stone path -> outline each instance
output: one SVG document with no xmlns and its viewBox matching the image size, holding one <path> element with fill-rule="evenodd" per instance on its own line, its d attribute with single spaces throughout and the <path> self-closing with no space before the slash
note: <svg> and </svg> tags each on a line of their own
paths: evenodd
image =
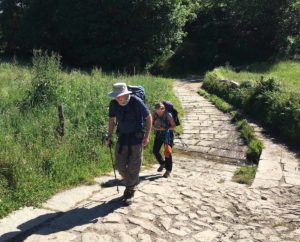
<svg viewBox="0 0 300 242">
<path fill-rule="evenodd" d="M 141 181 L 132 206 L 125 206 L 118 201 L 125 187 L 120 187 L 120 193 L 116 193 L 116 187 L 100 187 L 101 182 L 107 184 L 113 178 L 113 174 L 97 178 L 95 185 L 78 187 L 58 194 L 45 203 L 41 208 L 22 208 L 4 219 L 0 220 L 0 241 L 13 241 L 40 242 L 49 241 L 74 242 L 145 241 L 143 242 L 154 241 L 162 242 L 166 241 L 239 242 L 267 242 L 295 242 L 300 241 L 300 186 L 285 185 L 270 188 L 250 187 L 232 182 L 231 179 L 239 161 L 233 157 L 227 158 L 238 162 L 231 162 L 221 163 L 202 158 L 202 155 L 191 157 L 178 153 L 174 158 L 174 170 L 171 177 L 166 179 L 156 172 L 157 166 L 143 171 L 141 175 Z M 185 83 L 181 88 L 188 89 L 189 84 Z M 183 143 L 187 142 L 182 137 Z M 191 87 L 197 85 L 191 83 Z"/>
<path fill-rule="evenodd" d="M 189 153 L 194 153 L 199 156 L 224 162 L 235 164 L 243 164 L 246 160 L 246 152 L 247 148 L 244 144 L 239 132 L 238 133 L 235 126 L 231 121 L 231 116 L 220 111 L 216 107 L 203 97 L 196 93 L 202 83 L 198 82 L 191 83 L 190 81 L 176 81 L 174 87 L 174 91 L 180 100 L 184 110 L 183 129 L 184 133 L 179 138 L 175 140 L 175 147 Z"/>
<path fill-rule="evenodd" d="M 247 149 L 235 127 L 231 122 L 231 117 L 216 109 L 211 103 L 201 96 L 196 93 L 202 82 L 180 81 L 176 81 L 174 90 L 180 100 L 185 112 L 185 116 L 183 121 L 184 133 L 175 142 L 175 148 L 203 157 L 216 160 L 219 162 L 226 162 L 241 165 L 246 159 L 245 154 Z M 265 134 L 264 130 L 255 124 L 248 121 L 254 128 L 257 136 L 266 145 L 261 155 L 257 172 L 252 187 L 270 187 L 286 185 L 300 185 L 300 154 L 291 151 L 284 145 L 277 142 Z"/>
<path fill-rule="evenodd" d="M 256 125 L 252 124 L 256 131 L 256 134 L 259 139 L 263 141 L 265 147 L 262 152 L 260 159 L 258 168 L 255 179 L 251 187 L 269 187 L 289 185 L 300 185 L 300 155 L 295 152 L 290 151 L 285 145 L 277 142 L 273 139 L 264 134 L 263 130 Z"/>
</svg>

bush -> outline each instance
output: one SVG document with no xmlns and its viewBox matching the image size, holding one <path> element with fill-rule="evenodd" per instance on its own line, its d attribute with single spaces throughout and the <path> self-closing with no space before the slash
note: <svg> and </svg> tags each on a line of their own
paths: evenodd
<svg viewBox="0 0 300 242">
<path fill-rule="evenodd" d="M 228 98 L 230 90 L 230 86 L 227 83 L 223 82 L 219 82 L 220 79 L 216 73 L 212 72 L 208 72 L 205 76 L 202 87 L 203 88 L 210 93 L 214 94 L 226 100 Z"/>
<path fill-rule="evenodd" d="M 33 66 L 33 71 L 32 88 L 28 92 L 27 100 L 23 101 L 26 106 L 34 107 L 43 104 L 45 104 L 57 101 L 58 96 L 59 82 L 59 77 L 61 69 L 60 59 L 62 58 L 59 55 L 52 52 L 50 57 L 46 51 L 44 52 L 40 50 L 33 50 L 33 61 L 32 59 Z"/>
</svg>

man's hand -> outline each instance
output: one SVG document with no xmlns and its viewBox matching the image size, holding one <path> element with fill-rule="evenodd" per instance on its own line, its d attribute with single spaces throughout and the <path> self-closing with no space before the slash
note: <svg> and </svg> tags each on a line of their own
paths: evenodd
<svg viewBox="0 0 300 242">
<path fill-rule="evenodd" d="M 112 146 L 112 137 L 110 135 L 106 135 L 104 139 L 104 144 L 108 146 Z"/>
<path fill-rule="evenodd" d="M 142 142 L 143 147 L 144 146 L 148 145 L 149 141 L 150 133 L 152 126 L 152 116 L 149 112 L 149 114 L 146 118 L 146 132 Z"/>
<path fill-rule="evenodd" d="M 142 143 L 144 147 L 145 146 L 148 145 L 149 141 L 149 136 L 145 136 L 143 139 Z"/>
</svg>

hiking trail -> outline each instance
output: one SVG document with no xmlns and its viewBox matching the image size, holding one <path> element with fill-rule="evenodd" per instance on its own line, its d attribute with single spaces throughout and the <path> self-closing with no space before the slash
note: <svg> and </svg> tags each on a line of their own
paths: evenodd
<svg viewBox="0 0 300 242">
<path fill-rule="evenodd" d="M 174 168 L 170 178 L 163 178 L 161 173 L 156 172 L 158 165 L 142 171 L 140 175 L 141 181 L 132 206 L 124 206 L 117 200 L 122 194 L 125 187 L 121 186 L 119 195 L 115 186 L 101 187 L 102 183 L 106 184 L 110 182 L 113 176 L 103 176 L 95 179 L 96 184 L 89 186 L 81 186 L 56 194 L 40 208 L 26 207 L 15 212 L 0 221 L 0 242 L 11 241 L 42 242 L 46 241 L 79 242 L 139 241 L 148 242 L 186 241 L 219 242 L 235 241 L 240 242 L 269 241 L 273 242 L 286 241 L 300 241 L 300 187 L 298 182 L 299 172 L 294 168 L 298 166 L 296 155 L 286 150 L 286 157 L 292 160 L 291 165 L 285 160 L 286 165 L 281 170 L 285 180 L 280 179 L 277 183 L 269 179 L 267 175 L 263 177 L 258 176 L 256 185 L 248 186 L 239 184 L 231 181 L 234 171 L 245 162 L 245 147 L 240 136 L 236 131 L 228 116 L 222 113 L 206 100 L 195 93 L 202 83 L 195 81 L 182 80 L 174 83 L 174 91 L 181 101 L 186 115 L 182 121 L 184 133 L 176 140 L 176 148 L 183 150 L 174 155 Z M 266 143 L 268 150 L 274 148 L 273 144 Z M 267 152 L 262 158 L 267 159 Z M 271 142 L 266 136 L 266 141 Z"/>
</svg>

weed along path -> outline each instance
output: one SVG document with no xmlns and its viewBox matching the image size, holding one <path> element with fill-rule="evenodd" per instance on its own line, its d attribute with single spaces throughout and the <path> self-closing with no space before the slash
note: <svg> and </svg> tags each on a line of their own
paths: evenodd
<svg viewBox="0 0 300 242">
<path fill-rule="evenodd" d="M 58 194 L 45 203 L 41 208 L 23 208 L 0 221 L 0 241 L 21 241 L 32 242 L 55 241 L 67 242 L 132 241 L 156 241 L 160 242 L 179 241 L 225 242 L 230 241 L 260 241 L 264 242 L 269 241 L 300 241 L 300 186 L 291 185 L 268 187 L 251 187 L 239 184 L 231 181 L 234 172 L 238 166 L 244 162 L 245 156 L 245 148 L 238 134 L 230 123 L 230 118 L 219 112 L 208 102 L 197 95 L 196 90 L 199 86 L 197 82 L 177 81 L 175 85 L 175 90 L 182 103 L 185 113 L 185 117 L 182 121 L 184 128 L 184 132 L 176 141 L 177 149 L 183 149 L 185 155 L 180 152 L 174 155 L 174 170 L 169 178 L 163 178 L 161 173 L 156 172 L 157 166 L 142 171 L 140 184 L 132 206 L 123 206 L 118 200 L 125 188 L 121 186 L 119 195 L 115 186 L 101 187 L 100 183 L 106 183 L 112 179 L 113 175 L 96 178 L 96 184 L 89 186 L 82 186 Z"/>
</svg>

